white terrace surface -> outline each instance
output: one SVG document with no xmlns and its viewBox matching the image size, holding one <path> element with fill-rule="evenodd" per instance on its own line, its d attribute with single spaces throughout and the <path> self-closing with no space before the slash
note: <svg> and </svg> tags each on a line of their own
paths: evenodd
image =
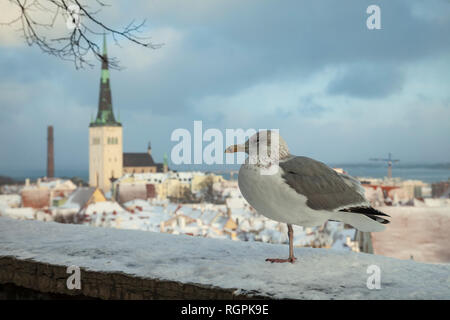
<svg viewBox="0 0 450 320">
<path fill-rule="evenodd" d="M 264 261 L 268 257 L 285 257 L 288 253 L 288 245 L 278 245 L 255 242 L 234 241 L 139 231 L 113 229 L 35 221 L 20 221 L 0 216 L 0 256 L 9 256 L 60 265 L 77 265 L 82 268 L 94 271 L 119 271 L 136 276 L 211 285 L 226 288 L 237 288 L 240 293 L 250 292 L 275 298 L 314 299 L 450 299 L 450 264 L 427 264 L 353 252 L 324 249 L 296 248 L 295 253 L 299 260 L 294 264 L 272 264 Z M 371 265 L 378 265 L 381 270 L 381 290 L 369 290 L 366 285 L 368 275 L 367 268 Z"/>
</svg>

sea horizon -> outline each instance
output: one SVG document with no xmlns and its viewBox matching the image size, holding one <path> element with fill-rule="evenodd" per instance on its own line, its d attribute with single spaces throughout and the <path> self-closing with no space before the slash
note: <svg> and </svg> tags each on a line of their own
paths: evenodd
<svg viewBox="0 0 450 320">
<path fill-rule="evenodd" d="M 450 180 L 450 163 L 406 163 L 393 166 L 392 174 L 394 178 L 398 177 L 404 180 L 410 179 L 415 180 L 421 180 L 428 183 Z M 335 168 L 341 168 L 351 175 L 356 177 L 377 178 L 383 178 L 387 176 L 387 166 L 371 163 L 333 163 L 328 166 Z M 0 169 L 0 176 L 10 178 L 18 182 L 22 182 L 26 179 L 35 180 L 46 176 L 46 169 Z M 222 175 L 226 179 L 230 178 L 229 172 L 238 170 L 240 166 L 225 166 L 225 168 L 217 166 L 173 166 L 171 168 L 177 171 L 196 171 L 217 173 Z M 64 178 L 71 178 L 76 177 L 88 182 L 89 173 L 89 169 L 75 169 L 71 168 L 61 169 L 55 168 L 55 177 Z"/>
</svg>

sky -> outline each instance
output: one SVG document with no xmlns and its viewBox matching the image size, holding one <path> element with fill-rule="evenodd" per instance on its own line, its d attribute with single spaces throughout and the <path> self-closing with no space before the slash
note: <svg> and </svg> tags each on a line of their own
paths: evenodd
<svg viewBox="0 0 450 320">
<path fill-rule="evenodd" d="M 147 21 L 142 34 L 151 36 L 154 43 L 164 43 L 160 49 L 147 49 L 121 39 L 118 46 L 108 37 L 108 54 L 118 59 L 124 69 L 111 71 L 112 100 L 116 118 L 119 111 L 124 133 L 124 152 L 145 152 L 150 140 L 155 161 L 162 162 L 164 152 L 169 155 L 176 144 L 169 138 L 175 129 L 184 128 L 192 132 L 194 120 L 203 120 L 203 128 L 234 129 L 279 129 L 293 154 L 308 156 L 327 163 L 367 163 L 369 158 L 386 156 L 389 151 L 404 162 L 427 163 L 449 162 L 450 106 L 450 0 L 415 1 L 411 0 L 310 0 L 306 1 L 234 0 L 166 0 L 118 1 L 108 0 L 110 6 L 104 8 L 97 16 L 116 28 L 122 28 L 134 19 Z M 55 163 L 57 171 L 68 168 L 84 170 L 88 168 L 88 125 L 97 108 L 100 77 L 100 63 L 93 59 L 95 66 L 77 70 L 73 64 L 42 53 L 38 48 L 27 46 L 17 29 L 0 25 L 0 173 L 6 175 L 10 172 L 28 169 L 46 170 L 46 127 L 53 124 L 55 132 Z M 366 25 L 368 5 L 377 4 L 381 10 L 381 30 L 369 30 Z M 5 21 L 15 15 L 1 0 L 0 21 Z"/>
</svg>

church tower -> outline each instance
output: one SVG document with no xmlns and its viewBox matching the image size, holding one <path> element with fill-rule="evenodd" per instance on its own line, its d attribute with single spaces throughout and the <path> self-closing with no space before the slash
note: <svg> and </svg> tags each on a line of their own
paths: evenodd
<svg viewBox="0 0 450 320">
<path fill-rule="evenodd" d="M 103 56 L 100 85 L 100 90 L 98 110 L 95 120 L 92 120 L 89 126 L 89 186 L 100 187 L 105 193 L 111 190 L 111 182 L 122 176 L 123 170 L 123 153 L 122 124 L 115 119 L 113 111 L 112 104 L 109 73 L 107 60 L 106 39 L 104 35 L 103 42 Z"/>
</svg>

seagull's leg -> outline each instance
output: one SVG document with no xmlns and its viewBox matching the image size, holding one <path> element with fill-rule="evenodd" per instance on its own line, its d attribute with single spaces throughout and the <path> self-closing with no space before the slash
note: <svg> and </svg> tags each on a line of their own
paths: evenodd
<svg viewBox="0 0 450 320">
<path fill-rule="evenodd" d="M 294 233 L 293 228 L 291 224 L 288 224 L 288 228 L 289 246 L 289 259 L 292 263 L 296 261 L 297 260 L 294 255 L 293 243 L 294 239 L 293 237 Z"/>
<path fill-rule="evenodd" d="M 289 258 L 287 259 L 276 259 L 268 258 L 265 260 L 274 263 L 281 263 L 288 262 L 293 263 L 297 260 L 294 256 L 293 245 L 293 229 L 291 224 L 287 224 L 288 228 L 289 246 Z"/>
</svg>

